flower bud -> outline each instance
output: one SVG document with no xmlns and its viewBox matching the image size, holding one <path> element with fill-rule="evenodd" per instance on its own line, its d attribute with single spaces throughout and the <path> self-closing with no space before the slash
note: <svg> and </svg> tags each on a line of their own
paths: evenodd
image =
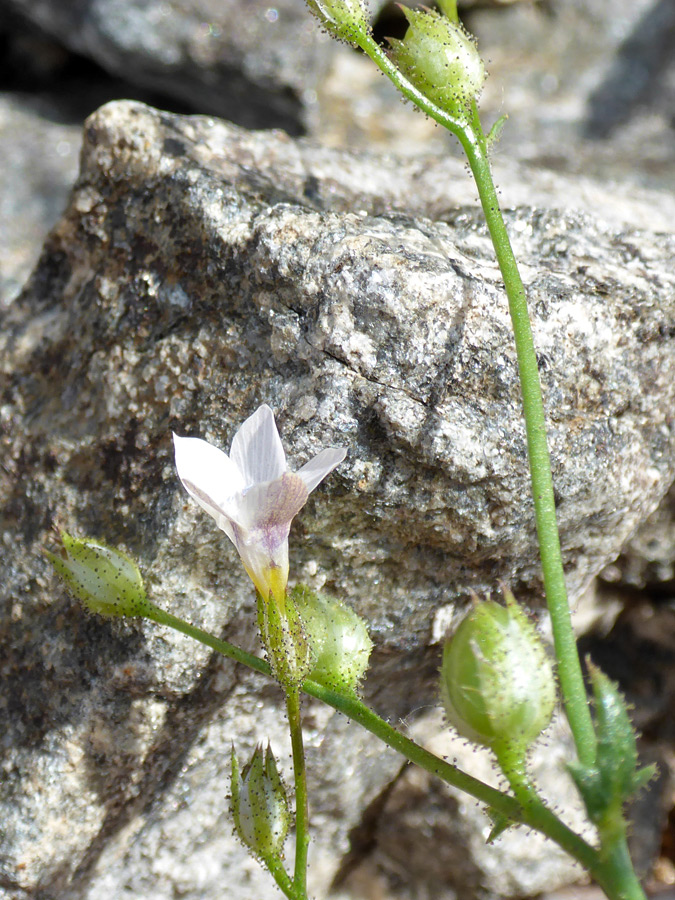
<svg viewBox="0 0 675 900">
<path fill-rule="evenodd" d="M 478 99 L 486 76 L 484 66 L 473 39 L 461 24 L 435 12 L 401 8 L 408 20 L 409 28 L 403 40 L 390 39 L 393 57 L 397 66 L 420 91 L 438 106 L 450 114 L 464 119 L 468 117 L 473 101 Z"/>
<path fill-rule="evenodd" d="M 240 774 L 238 762 L 233 747 L 231 757 L 231 796 L 232 810 L 236 832 L 244 844 L 256 855 L 265 860 L 281 857 L 291 818 L 287 796 L 279 774 L 274 756 L 269 745 L 263 757 L 262 745 L 257 745 L 250 761 Z"/>
<path fill-rule="evenodd" d="M 58 553 L 46 552 L 48 559 L 76 597 L 91 611 L 106 616 L 144 616 L 148 608 L 147 597 L 140 572 L 135 562 L 125 554 L 91 539 L 76 539 L 64 532 L 61 534 L 62 546 Z"/>
<path fill-rule="evenodd" d="M 308 8 L 320 21 L 333 36 L 351 43 L 357 43 L 358 36 L 367 34 L 369 28 L 367 14 L 362 0 L 307 0 Z"/>
<path fill-rule="evenodd" d="M 500 747 L 511 746 L 526 749 L 550 722 L 555 703 L 556 693 L 553 671 L 545 649 L 533 625 L 518 605 L 510 592 L 505 592 L 507 607 L 491 601 L 480 602 L 466 617 L 445 646 L 441 674 L 441 695 L 449 721 L 463 737 L 498 751 Z"/>
<path fill-rule="evenodd" d="M 336 599 L 314 593 L 304 585 L 298 585 L 291 593 L 313 651 L 315 661 L 308 677 L 329 688 L 346 693 L 353 693 L 367 669 L 372 646 L 366 624 L 354 611 Z"/>
</svg>

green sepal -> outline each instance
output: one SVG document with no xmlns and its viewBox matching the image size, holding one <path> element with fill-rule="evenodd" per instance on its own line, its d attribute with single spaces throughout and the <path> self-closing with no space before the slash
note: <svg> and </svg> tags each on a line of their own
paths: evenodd
<svg viewBox="0 0 675 900">
<path fill-rule="evenodd" d="M 492 827 L 486 839 L 486 844 L 491 844 L 500 836 L 511 827 L 517 824 L 508 817 L 492 807 L 487 807 L 486 812 L 492 823 Z"/>
<path fill-rule="evenodd" d="M 275 759 L 269 744 L 266 753 L 258 743 L 249 762 L 240 770 L 234 747 L 231 752 L 231 805 L 236 833 L 244 845 L 258 858 L 265 862 L 281 859 L 284 845 L 291 821 L 291 816 L 286 791 L 278 771 Z"/>
<path fill-rule="evenodd" d="M 588 665 L 595 703 L 595 724 L 597 740 L 596 763 L 591 766 L 584 766 L 579 763 L 568 764 L 568 769 L 584 801 L 590 820 L 597 824 L 615 811 L 619 811 L 627 800 L 653 777 L 656 768 L 652 765 L 639 769 L 636 736 L 629 714 L 626 702 L 617 685 L 589 661 Z"/>
<path fill-rule="evenodd" d="M 89 538 L 79 539 L 62 532 L 60 536 L 62 545 L 56 553 L 44 551 L 47 558 L 78 600 L 92 612 L 109 617 L 137 617 L 147 615 L 152 606 L 148 600 L 140 571 L 135 561 L 121 551 Z"/>
<path fill-rule="evenodd" d="M 293 597 L 288 593 L 282 610 L 271 596 L 267 601 L 257 592 L 257 616 L 261 639 L 266 651 L 274 675 L 284 688 L 295 688 L 308 677 L 313 667 L 316 657 L 311 643 L 308 639 L 304 626 Z"/>
<path fill-rule="evenodd" d="M 500 138 L 506 122 L 509 117 L 508 114 L 504 114 L 495 121 L 486 137 L 486 142 L 488 151 L 491 151 L 498 142 Z"/>
</svg>

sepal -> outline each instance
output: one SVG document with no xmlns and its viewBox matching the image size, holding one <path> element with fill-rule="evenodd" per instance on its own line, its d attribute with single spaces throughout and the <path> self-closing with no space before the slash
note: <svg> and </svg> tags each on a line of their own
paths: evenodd
<svg viewBox="0 0 675 900">
<path fill-rule="evenodd" d="M 288 688 L 296 687 L 308 677 L 316 661 L 316 654 L 305 630 L 304 624 L 292 595 L 286 594 L 284 605 L 280 607 L 271 596 L 267 601 L 257 591 L 257 604 L 258 624 L 262 642 L 265 648 L 273 674 L 283 687 Z"/>
<path fill-rule="evenodd" d="M 585 766 L 578 762 L 569 764 L 568 769 L 583 800 L 591 821 L 598 824 L 615 811 L 619 812 L 626 801 L 652 778 L 656 770 L 653 765 L 638 769 L 638 758 L 636 736 L 628 711 L 626 702 L 617 685 L 589 661 L 588 665 L 595 703 L 595 723 L 597 742 L 596 764 L 591 766 Z"/>
<path fill-rule="evenodd" d="M 250 761 L 241 772 L 233 747 L 231 755 L 231 804 L 235 827 L 238 836 L 254 855 L 264 860 L 281 858 L 291 819 L 286 791 L 278 771 L 274 756 L 269 745 L 265 754 L 260 743 L 256 748 Z"/>
</svg>

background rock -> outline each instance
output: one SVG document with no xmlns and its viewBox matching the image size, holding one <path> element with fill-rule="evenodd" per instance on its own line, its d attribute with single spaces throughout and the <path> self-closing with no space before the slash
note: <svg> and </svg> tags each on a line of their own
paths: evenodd
<svg viewBox="0 0 675 900">
<path fill-rule="evenodd" d="M 348 445 L 349 459 L 312 499 L 293 530 L 293 573 L 348 597 L 372 624 L 378 650 L 367 689 L 378 711 L 393 718 L 435 701 L 435 641 L 455 603 L 505 577 L 532 604 L 540 595 L 525 463 L 518 391 L 506 308 L 488 242 L 462 165 L 450 159 L 424 171 L 422 164 L 334 152 L 281 136 L 251 134 L 209 119 L 182 119 L 124 102 L 106 107 L 88 122 L 80 181 L 32 279 L 2 319 L 2 493 L 5 671 L 4 883 L 7 890 L 63 898 L 129 896 L 217 896 L 224 872 L 242 872 L 237 898 L 273 896 L 269 882 L 228 836 L 225 799 L 228 741 L 248 748 L 268 732 L 281 756 L 285 746 L 276 690 L 161 629 L 89 620 L 66 596 L 37 554 L 54 524 L 123 544 L 142 562 L 158 603 L 245 646 L 255 647 L 251 590 L 230 546 L 179 488 L 171 460 L 170 431 L 197 434 L 226 447 L 239 422 L 263 400 L 273 404 L 291 461 L 299 465 L 322 445 Z M 530 294 L 552 427 L 556 478 L 569 580 L 577 595 L 652 510 L 673 481 L 672 238 L 601 221 L 597 199 L 639 221 L 655 204 L 649 192 L 622 197 L 595 185 L 586 211 L 582 192 L 572 213 L 570 181 L 528 176 L 514 196 L 549 188 L 550 209 L 523 207 L 508 214 Z M 325 892 L 348 850 L 348 834 L 397 773 L 399 762 L 326 710 L 315 709 L 309 722 L 310 767 L 320 780 L 314 818 L 323 827 L 313 851 L 315 889 Z M 467 872 L 495 893 L 484 863 L 466 838 Z M 346 792 L 341 781 L 358 759 L 359 780 Z M 556 879 L 575 877 L 564 863 Z"/>
<path fill-rule="evenodd" d="M 461 253 L 475 254 L 488 292 L 498 293 L 475 213 L 475 197 L 456 152 L 456 142 L 399 102 L 389 84 L 359 54 L 324 40 L 301 4 L 0 0 L 0 139 L 3 147 L 0 308 L 14 298 L 67 200 L 81 121 L 97 106 L 115 97 L 131 97 L 177 112 L 217 113 L 256 126 L 306 132 L 334 147 L 377 148 L 407 160 L 361 158 L 215 126 L 163 125 L 204 178 L 186 187 L 185 208 L 209 210 L 222 180 L 237 185 L 257 219 L 260 247 L 231 245 L 260 267 L 249 290 L 244 271 L 223 258 L 218 214 L 190 217 L 200 234 L 187 248 L 173 235 L 158 244 L 183 250 L 165 272 L 162 254 L 147 262 L 145 212 L 123 221 L 129 209 L 117 194 L 126 176 L 101 199 L 81 190 L 68 219 L 78 240 L 70 247 L 67 225 L 60 226 L 28 293 L 4 325 L 18 330 L 22 344 L 4 357 L 1 490 L 7 572 L 2 620 L 8 752 L 1 791 L 7 854 L 0 896 L 94 896 L 98 890 L 136 899 L 155 889 L 169 896 L 192 880 L 206 898 L 215 877 L 212 861 L 244 874 L 236 895 L 263 897 L 270 884 L 229 839 L 223 788 L 214 796 L 210 785 L 226 781 L 226 733 L 237 730 L 243 751 L 256 737 L 255 716 L 283 755 L 284 730 L 274 731 L 276 698 L 179 638 L 84 618 L 19 541 L 38 548 L 53 521 L 123 542 L 148 565 L 158 597 L 210 628 L 252 645 L 250 592 L 233 555 L 196 511 L 181 506 L 165 441 L 168 425 L 189 420 L 226 445 L 239 419 L 262 398 L 286 408 L 279 420 L 292 458 L 302 461 L 341 423 L 323 399 L 316 409 L 279 387 L 288 373 L 313 364 L 353 325 L 311 322 L 312 305 L 279 308 L 294 296 L 292 250 L 274 246 L 290 223 L 308 226 L 310 218 L 258 210 L 279 200 L 325 212 L 366 214 L 359 231 L 351 220 L 334 249 L 329 227 L 317 242 L 348 268 L 371 236 L 369 216 L 386 216 L 376 238 L 416 234 L 416 259 L 428 260 L 428 243 L 465 233 L 456 274 L 459 283 L 473 271 Z M 465 21 L 478 34 L 491 76 L 482 103 L 487 121 L 506 111 L 510 116 L 496 155 L 496 169 L 520 247 L 538 272 L 542 252 L 546 273 L 536 287 L 545 297 L 567 279 L 586 299 L 596 293 L 597 356 L 605 348 L 605 297 L 626 290 L 626 305 L 673 296 L 667 270 L 673 240 L 632 234 L 631 228 L 673 234 L 673 9 L 668 0 L 527 0 L 497 9 L 483 2 L 464 5 Z M 611 536 L 595 537 L 574 561 L 580 621 L 597 621 L 587 640 L 594 655 L 640 706 L 646 756 L 672 772 L 673 500 L 667 498 L 605 570 L 600 584 L 578 593 L 665 489 L 673 450 L 654 424 L 670 403 L 668 333 L 673 333 L 667 305 L 657 326 L 664 331 L 649 367 L 626 373 L 644 408 L 628 410 L 644 441 L 629 468 L 600 473 L 597 497 L 644 464 L 640 477 L 657 477 L 641 499 L 621 486 L 621 503 L 634 504 Z M 375 553 L 365 539 L 339 547 L 361 563 L 356 598 L 371 612 L 383 644 L 370 685 L 377 708 L 394 717 L 434 698 L 435 649 L 429 643 L 453 617 L 453 592 L 442 581 L 462 562 L 443 562 L 435 511 L 429 524 L 387 502 L 367 507 L 380 482 L 410 457 L 426 465 L 438 446 L 418 456 L 401 405 L 381 401 L 359 435 L 340 435 L 368 457 L 386 444 L 384 474 L 376 465 L 356 476 L 356 457 L 324 488 L 337 506 L 325 510 L 326 494 L 315 499 L 296 527 L 295 561 L 302 576 L 320 583 L 323 559 L 339 574 L 332 548 L 315 543 L 322 523 L 346 529 L 339 507 L 353 484 L 363 485 L 365 533 L 389 542 Z M 361 826 L 393 783 L 399 763 L 348 732 L 357 759 L 369 760 L 354 797 L 322 785 L 333 807 L 320 812 L 326 843 L 314 848 L 314 880 L 325 887 L 333 876 L 328 841 L 347 854 L 347 831 Z M 660 878 L 675 880 L 675 798 L 666 778 L 636 818 L 641 864 L 658 854 Z M 236 350 L 212 358 L 209 340 L 186 343 L 185 321 L 205 314 L 204 334 L 212 335 L 223 314 L 230 324 L 223 342 Z M 251 375 L 275 371 L 266 394 L 244 394 L 231 364 L 243 370 L 270 346 L 272 362 Z M 403 556 L 411 566 L 417 540 L 423 540 L 417 574 L 395 585 L 396 527 L 415 526 Z M 498 531 L 480 531 L 460 574 L 460 586 L 474 583 Z M 353 341 L 334 368 L 350 377 L 372 379 L 375 366 Z M 337 721 L 320 721 L 313 752 L 330 759 L 345 738 Z M 396 35 L 402 16 L 393 4 L 371 3 L 378 35 Z M 124 256 L 138 251 L 138 271 L 130 274 L 128 297 L 105 280 L 124 270 Z M 294 368 L 299 323 L 320 343 Z M 395 869 L 391 846 L 370 851 L 379 878 Z M 601 511 L 576 536 L 613 526 L 621 508 Z M 260 302 L 260 345 L 251 348 L 244 324 Z M 408 883 L 388 878 L 385 887 L 400 897 L 424 884 L 408 872 Z M 567 505 L 568 552 L 582 503 L 576 495 Z M 494 569 L 506 572 L 519 548 L 513 533 Z M 622 258 L 621 271 L 590 266 L 580 256 Z M 490 881 L 485 862 L 466 850 L 467 871 Z M 175 172 L 164 155 L 149 147 L 149 182 L 156 166 Z M 205 269 L 167 290 L 166 272 Z M 436 611 L 433 623 L 411 612 L 424 596 Z M 448 799 L 417 794 L 418 809 L 439 809 Z M 425 217 L 449 226 L 424 226 L 423 240 L 408 216 Z M 370 384 L 356 411 L 391 386 Z M 632 453 L 613 435 L 617 468 Z M 604 454 L 604 432 L 580 450 Z M 533 567 L 520 572 L 522 590 L 531 596 Z M 474 833 L 460 806 L 456 834 Z M 553 365 L 546 377 L 551 385 L 564 357 L 542 358 Z M 282 297 L 269 299 L 281 268 Z M 646 407 L 666 384 L 653 416 Z M 185 557 L 197 558 L 193 573 L 185 574 Z M 501 384 L 506 409 L 513 383 Z"/>
<path fill-rule="evenodd" d="M 18 96 L 0 97 L 0 141 L 2 145 L 4 165 L 0 171 L 0 308 L 9 303 L 19 292 L 36 262 L 47 230 L 45 222 L 51 223 L 60 215 L 77 172 L 77 160 L 81 139 L 80 127 L 49 122 L 36 109 L 24 104 Z M 51 153 L 45 153 L 46 144 L 51 148 Z"/>
<path fill-rule="evenodd" d="M 234 120 L 249 127 L 281 127 L 294 134 L 305 126 L 305 108 L 315 103 L 315 87 L 331 57 L 334 44 L 320 30 L 306 10 L 304 0 L 280 0 L 272 5 L 266 0 L 164 0 L 150 3 L 143 0 L 94 0 L 85 4 L 62 3 L 51 0 L 3 0 L 0 9 L 27 19 L 70 50 L 94 60 L 108 72 L 141 87 L 160 92 L 196 110 Z"/>
</svg>

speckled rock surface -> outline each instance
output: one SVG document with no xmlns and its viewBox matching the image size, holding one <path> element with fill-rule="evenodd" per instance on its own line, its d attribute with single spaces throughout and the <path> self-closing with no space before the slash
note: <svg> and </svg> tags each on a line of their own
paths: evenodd
<svg viewBox="0 0 675 900">
<path fill-rule="evenodd" d="M 0 699 L 7 762 L 2 789 L 5 871 L 0 890 L 72 900 L 107 894 L 127 898 L 183 896 L 203 900 L 219 895 L 224 877 L 237 885 L 236 900 L 273 896 L 269 883 L 231 839 L 225 802 L 228 741 L 247 747 L 269 734 L 285 761 L 277 691 L 183 639 L 153 627 L 108 623 L 84 616 L 58 585 L 39 552 L 55 525 L 122 544 L 140 560 L 158 604 L 255 649 L 253 597 L 231 547 L 180 489 L 171 460 L 170 431 L 195 434 L 227 447 L 236 427 L 261 401 L 273 405 L 291 463 L 302 463 L 322 445 L 347 445 L 349 458 L 311 499 L 292 533 L 292 575 L 340 593 L 370 620 L 378 649 L 368 689 L 378 710 L 394 718 L 435 700 L 435 642 L 447 608 L 504 578 L 533 606 L 540 597 L 515 366 L 505 298 L 462 164 L 349 156 L 270 134 L 250 134 L 212 120 L 174 117 L 124 102 L 102 109 L 86 126 L 82 174 L 68 210 L 49 238 L 33 279 L 2 319 L 2 463 L 1 478 L 4 672 L 9 688 Z M 654 219 L 654 195 L 606 193 L 597 185 L 519 174 L 512 169 L 513 198 L 548 196 L 547 207 L 521 206 L 507 214 L 530 294 L 549 415 L 565 556 L 573 595 L 577 595 L 656 506 L 674 479 L 673 236 L 638 229 Z M 323 894 L 348 850 L 347 834 L 399 769 L 397 761 L 323 709 L 309 719 L 310 768 L 323 785 L 316 798 L 313 887 Z M 358 772 L 353 792 L 340 787 L 345 771 Z"/>
</svg>

